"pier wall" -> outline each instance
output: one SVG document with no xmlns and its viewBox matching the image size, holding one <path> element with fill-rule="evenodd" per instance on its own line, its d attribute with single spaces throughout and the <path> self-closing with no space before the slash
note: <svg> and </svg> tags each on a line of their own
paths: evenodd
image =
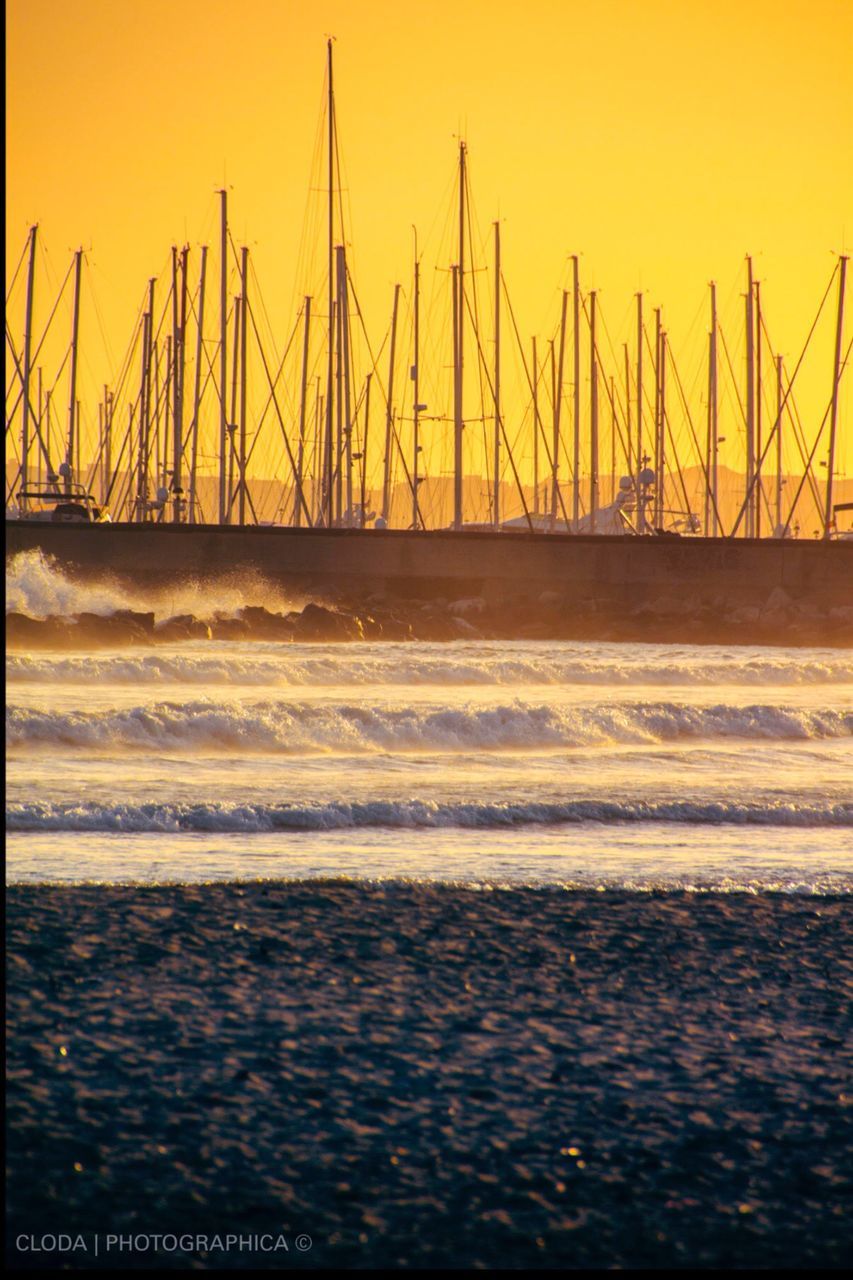
<svg viewBox="0 0 853 1280">
<path fill-rule="evenodd" d="M 853 541 L 745 540 L 440 531 L 340 530 L 138 524 L 86 525 L 7 521 L 6 555 L 39 548 L 82 576 L 114 575 L 139 582 L 157 582 L 189 577 L 204 580 L 255 571 L 278 584 L 306 590 L 332 588 L 353 594 L 382 592 L 412 598 L 483 596 L 489 603 L 535 601 L 545 592 L 557 592 L 565 601 L 638 604 L 663 598 L 688 599 L 711 605 L 718 602 L 763 604 L 776 587 L 802 605 L 822 609 L 853 604 Z"/>
</svg>

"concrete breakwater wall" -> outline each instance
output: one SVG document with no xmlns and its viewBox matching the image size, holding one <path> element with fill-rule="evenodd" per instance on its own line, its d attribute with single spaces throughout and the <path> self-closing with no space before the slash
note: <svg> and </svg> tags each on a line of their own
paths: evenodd
<svg viewBox="0 0 853 1280">
<path fill-rule="evenodd" d="M 299 594 L 377 613 L 381 600 L 449 605 L 471 603 L 462 613 L 485 634 L 616 639 L 747 641 L 751 643 L 853 644 L 853 542 L 839 541 L 646 538 L 441 531 L 280 529 L 173 525 L 56 525 L 10 520 L 6 526 L 6 556 L 38 548 L 79 578 L 113 576 L 136 585 L 157 585 L 181 579 L 210 581 L 252 573 Z"/>
</svg>

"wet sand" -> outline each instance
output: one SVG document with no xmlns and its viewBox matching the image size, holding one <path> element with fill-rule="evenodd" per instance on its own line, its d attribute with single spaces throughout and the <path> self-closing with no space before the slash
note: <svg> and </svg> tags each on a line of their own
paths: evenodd
<svg viewBox="0 0 853 1280">
<path fill-rule="evenodd" d="M 850 1257 L 851 1034 L 850 897 L 506 890 L 316 882 L 145 887 L 11 886 L 8 898 L 7 1265 L 24 1266 L 396 1268 L 841 1267 Z M 283 1235 L 289 1250 L 142 1248 L 106 1253 L 105 1234 Z M 21 1233 L 82 1235 L 87 1249 L 58 1255 L 16 1249 Z"/>
</svg>

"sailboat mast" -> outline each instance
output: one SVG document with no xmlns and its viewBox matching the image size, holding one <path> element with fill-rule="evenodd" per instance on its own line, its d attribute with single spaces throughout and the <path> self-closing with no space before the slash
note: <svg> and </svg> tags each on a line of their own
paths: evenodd
<svg viewBox="0 0 853 1280">
<path fill-rule="evenodd" d="M 532 364 L 533 378 L 532 382 L 533 412 L 533 515 L 539 515 L 539 430 L 538 383 L 539 373 L 537 357 L 537 344 L 535 334 L 532 338 Z"/>
<path fill-rule="evenodd" d="M 553 452 L 551 508 L 551 528 L 555 526 L 559 492 L 559 479 L 560 422 L 561 412 L 565 347 L 566 320 L 568 293 L 564 289 L 562 295 L 559 350 L 558 368 L 553 393 Z"/>
<path fill-rule="evenodd" d="M 306 294 L 304 301 L 304 329 L 300 389 L 299 432 L 293 518 L 293 525 L 298 528 L 301 523 L 301 508 L 300 495 L 302 488 L 304 461 L 307 385 L 310 332 L 311 296 Z"/>
<path fill-rule="evenodd" d="M 783 485 L 782 470 L 783 462 L 782 439 L 783 370 L 783 358 L 781 354 L 776 356 L 776 421 L 775 425 L 776 439 L 776 482 L 775 505 L 775 524 L 777 533 L 782 525 L 782 489 Z"/>
<path fill-rule="evenodd" d="M 228 277 L 227 244 L 228 229 L 227 220 L 227 192 L 224 188 L 219 192 L 221 199 L 220 223 L 220 413 L 219 464 L 219 524 L 226 523 L 226 482 L 228 425 L 227 408 L 227 283 Z"/>
<path fill-rule="evenodd" d="M 746 330 L 746 487 L 747 501 L 746 524 L 746 536 L 750 538 L 755 536 L 755 508 L 754 495 L 755 443 L 754 433 L 755 429 L 754 408 L 755 395 L 754 384 L 754 290 L 752 258 L 747 256 Z"/>
<path fill-rule="evenodd" d="M 193 412 L 190 470 L 189 523 L 195 523 L 197 510 L 197 467 L 202 365 L 204 312 L 207 256 L 208 249 L 207 245 L 202 245 L 201 255 L 196 353 L 196 359 Z"/>
<path fill-rule="evenodd" d="M 717 333 L 716 284 L 712 281 L 710 285 L 711 307 L 711 326 L 709 338 L 708 393 L 708 417 L 707 428 L 705 517 L 704 524 L 706 535 L 710 532 L 711 536 L 718 536 L 717 492 L 718 444 L 717 363 Z"/>
<path fill-rule="evenodd" d="M 636 294 L 637 306 L 637 355 L 636 374 L 637 442 L 636 463 L 637 467 L 636 480 L 637 526 L 638 533 L 643 534 L 645 530 L 645 513 L 640 475 L 644 467 L 643 438 L 642 426 L 643 422 L 642 387 L 643 359 L 643 305 L 642 292 Z"/>
<path fill-rule="evenodd" d="M 393 416 L 393 400 L 396 341 L 399 297 L 401 285 L 395 283 L 392 314 L 389 360 L 388 393 L 386 411 L 384 466 L 383 475 L 382 514 L 383 521 L 387 524 L 390 512 L 391 456 Z"/>
<path fill-rule="evenodd" d="M 246 502 L 247 394 L 247 345 L 248 323 L 248 259 L 249 251 L 247 246 L 243 246 L 241 250 L 242 301 L 241 308 L 241 357 L 240 361 L 241 371 L 239 457 L 239 492 L 238 521 L 241 526 L 245 524 Z"/>
<path fill-rule="evenodd" d="M 656 529 L 662 525 L 662 456 L 663 438 L 662 415 L 662 341 L 661 310 L 659 306 L 655 311 L 655 398 L 654 421 L 654 455 L 655 493 L 653 513 L 653 523 Z"/>
<path fill-rule="evenodd" d="M 343 416 L 343 315 L 344 308 L 343 297 L 343 245 L 336 245 L 336 286 L 335 325 L 336 359 L 335 377 L 336 381 L 335 426 L 335 442 L 334 491 L 335 495 L 334 518 L 336 524 L 341 525 L 343 510 L 343 459 L 344 439 Z"/>
<path fill-rule="evenodd" d="M 75 254 L 75 278 L 72 329 L 70 387 L 68 435 L 66 459 L 67 467 L 65 478 L 65 493 L 70 495 L 76 451 L 75 445 L 77 400 L 76 395 L 78 360 L 78 351 L 82 249 L 78 249 Z"/>
<path fill-rule="evenodd" d="M 183 424 L 186 322 L 187 308 L 187 285 L 188 247 L 184 246 L 181 252 L 181 281 L 180 302 L 174 340 L 175 381 L 173 410 L 174 418 L 173 474 L 172 487 L 174 496 L 173 513 L 173 522 L 181 523 L 183 511 L 182 465 L 183 461 Z"/>
<path fill-rule="evenodd" d="M 328 352 L 326 410 L 326 441 L 325 458 L 326 480 L 326 526 L 331 527 L 333 523 L 333 487 L 334 483 L 333 450 L 333 431 L 334 415 L 333 398 L 334 376 L 334 337 L 335 333 L 334 300 L 335 289 L 334 268 L 334 107 L 332 38 L 327 41 L 327 80 L 328 92 L 327 113 L 328 135 L 328 231 L 327 244 L 328 266 Z"/>
<path fill-rule="evenodd" d="M 32 324 L 34 289 L 35 254 L 38 223 L 30 228 L 30 241 L 27 282 L 23 366 L 23 412 L 21 466 L 22 491 L 26 493 L 29 483 L 29 460 L 30 438 L 29 426 L 30 412 L 30 391 L 32 348 Z M 27 508 L 27 501 L 25 497 L 21 502 L 22 514 Z"/>
<path fill-rule="evenodd" d="M 370 394 L 372 371 L 368 371 L 366 375 L 365 398 L 365 409 L 361 464 L 361 527 L 364 528 L 366 523 L 366 510 L 367 492 L 366 488 L 370 413 Z"/>
<path fill-rule="evenodd" d="M 493 490 L 493 518 L 495 530 L 500 528 L 500 445 L 501 423 L 500 390 L 500 292 L 501 270 L 500 237 L 500 225 L 498 221 L 494 222 L 495 241 L 495 315 L 494 319 L 495 335 L 494 398 L 494 467 Z"/>
<path fill-rule="evenodd" d="M 463 442 L 464 417 L 463 407 L 464 385 L 463 377 L 464 363 L 464 327 L 465 213 L 466 171 L 466 149 L 464 141 L 459 142 L 459 159 L 458 262 L 453 271 L 454 297 L 454 528 L 461 529 L 463 520 Z"/>
<path fill-rule="evenodd" d="M 351 384 L 350 348 L 347 271 L 344 245 L 340 247 L 341 277 L 340 283 L 341 309 L 341 332 L 343 351 L 343 397 L 344 401 L 343 422 L 346 477 L 346 527 L 353 527 L 353 485 L 352 464 L 353 460 L 352 439 Z"/>
<path fill-rule="evenodd" d="M 413 394 L 413 461 L 412 472 L 413 476 L 412 493 L 413 508 L 412 527 L 416 532 L 420 527 L 419 492 L 420 479 L 419 456 L 421 450 L 419 419 L 421 409 L 420 400 L 420 371 L 419 367 L 420 355 L 420 336 L 419 319 L 420 297 L 420 274 L 417 247 L 417 231 L 413 228 L 415 236 L 414 257 L 414 294 L 413 305 L 414 311 L 413 320 L 414 362 L 412 368 Z"/>
<path fill-rule="evenodd" d="M 754 498 L 755 510 L 755 537 L 761 537 L 761 506 L 763 495 L 763 488 L 761 474 L 762 442 L 762 393 L 761 336 L 761 319 L 760 282 L 756 280 L 754 284 L 755 307 L 755 444 L 754 449 L 756 478 Z"/>
<path fill-rule="evenodd" d="M 831 405 L 829 449 L 828 455 L 824 523 L 824 538 L 830 538 L 833 522 L 833 489 L 836 446 L 839 388 L 841 373 L 841 358 L 845 288 L 848 257 L 842 254 L 839 261 L 840 268 L 835 350 L 834 354 L 832 399 Z"/>
<path fill-rule="evenodd" d="M 593 289 L 589 294 L 590 306 L 590 507 L 591 521 L 590 528 L 592 533 L 596 533 L 596 520 L 598 480 L 598 385 L 597 380 L 598 374 L 596 356 L 596 293 Z"/>
<path fill-rule="evenodd" d="M 573 354 L 574 358 L 573 371 L 574 390 L 573 435 L 573 520 L 576 530 L 580 515 L 580 310 L 579 267 L 578 254 L 572 256 L 573 276 Z"/>
<path fill-rule="evenodd" d="M 667 352 L 667 332 L 662 328 L 660 340 L 660 437 L 659 480 L 656 486 L 658 505 L 658 520 L 657 527 L 662 528 L 664 523 L 666 471 L 666 374 Z M 679 466 L 677 454 L 674 460 L 677 469 Z"/>
</svg>

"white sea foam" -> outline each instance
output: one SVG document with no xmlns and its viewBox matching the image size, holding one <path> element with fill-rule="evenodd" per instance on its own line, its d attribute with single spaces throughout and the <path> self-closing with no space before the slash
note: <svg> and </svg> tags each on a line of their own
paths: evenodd
<svg viewBox="0 0 853 1280">
<path fill-rule="evenodd" d="M 302 804 L 152 803 L 103 805 L 92 801 L 76 804 L 33 802 L 8 805 L 6 814 L 7 830 L 17 832 L 72 832 L 177 833 L 181 832 L 246 833 L 330 831 L 363 828 L 424 829 L 457 827 L 496 830 L 527 826 L 551 827 L 564 824 L 663 823 L 797 827 L 853 827 L 853 803 L 736 802 L 691 800 L 651 802 L 580 799 L 561 803 L 513 803 L 439 802 L 410 799 Z"/>
<path fill-rule="evenodd" d="M 777 650 L 733 658 L 722 651 L 678 653 L 643 645 L 641 657 L 629 650 L 594 645 L 532 646 L 506 646 L 494 652 L 484 645 L 476 654 L 455 645 L 379 644 L 351 646 L 311 646 L 285 643 L 253 653 L 250 645 L 225 643 L 192 650 L 78 654 L 8 654 L 6 669 L 9 682 L 152 686 L 173 683 L 185 686 L 242 687 L 303 687 L 362 686 L 509 687 L 520 685 L 655 687 L 686 686 L 709 688 L 722 684 L 743 687 L 798 686 L 853 683 L 853 652 L 841 650 L 807 656 Z"/>
<path fill-rule="evenodd" d="M 473 752 L 559 750 L 610 744 L 651 744 L 678 740 L 731 738 L 761 741 L 815 740 L 853 736 L 853 713 L 832 708 L 808 709 L 773 704 L 692 706 L 671 702 L 640 704 L 623 703 L 570 707 L 515 701 L 496 706 L 459 704 L 452 707 L 335 705 L 266 700 L 251 704 L 200 700 L 175 702 L 163 701 L 129 708 L 98 711 L 46 709 L 10 705 L 6 714 L 7 745 L 11 749 L 63 749 L 102 751 L 266 753 L 283 754 L 394 752 Z"/>
<path fill-rule="evenodd" d="M 107 616 L 119 610 L 153 611 L 159 620 L 188 613 L 207 620 L 216 614 L 231 615 L 243 607 L 261 605 L 273 611 L 286 611 L 301 603 L 272 585 L 259 574 L 244 572 L 226 575 L 212 583 L 189 579 L 174 582 L 165 587 L 128 587 L 108 578 L 78 581 L 59 567 L 53 559 L 39 550 L 18 553 L 6 566 L 6 612 L 21 612 L 37 620 L 52 616 L 69 617 L 84 612 Z"/>
</svg>

